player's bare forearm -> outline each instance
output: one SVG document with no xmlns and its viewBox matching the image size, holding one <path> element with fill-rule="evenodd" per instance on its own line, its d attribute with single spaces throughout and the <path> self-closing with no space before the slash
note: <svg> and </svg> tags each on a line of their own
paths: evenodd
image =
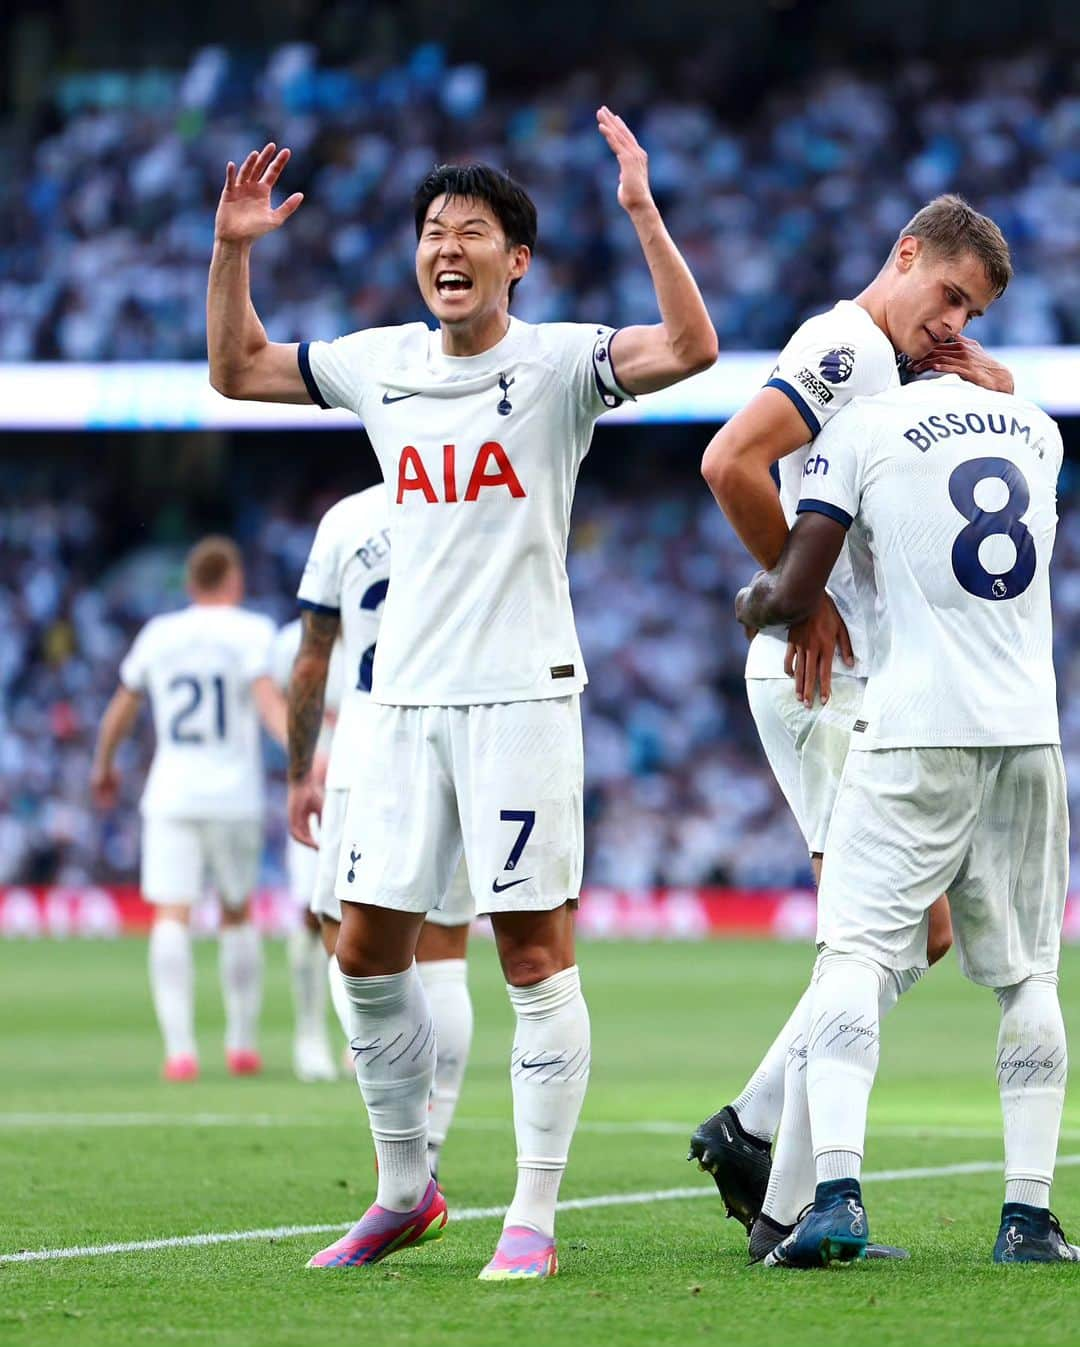
<svg viewBox="0 0 1080 1347">
<path fill-rule="evenodd" d="M 266 332 L 254 308 L 250 294 L 250 263 L 251 243 L 247 241 L 225 241 L 217 239 L 214 245 L 209 276 L 207 298 L 207 342 L 211 385 L 226 396 L 242 385 L 242 381 L 258 354 L 267 344 Z"/>
<path fill-rule="evenodd" d="M 332 649 L 341 624 L 337 616 L 307 610 L 303 613 L 301 645 L 294 664 L 287 691 L 288 775 L 290 782 L 304 781 L 311 772 L 317 743 L 323 722 L 325 690 Z"/>
<path fill-rule="evenodd" d="M 619 331 L 612 343 L 612 364 L 621 387 L 635 395 L 665 388 L 713 365 L 718 355 L 718 340 L 697 283 L 666 228 L 655 204 L 651 202 L 628 210 L 639 239 L 652 278 L 662 321 L 659 325 L 627 327 Z"/>
<path fill-rule="evenodd" d="M 809 513 L 800 517 L 788 538 L 778 563 L 772 570 L 760 572 L 738 595 L 736 601 L 736 616 L 745 627 L 757 630 L 769 626 L 792 626 L 808 618 L 820 602 L 830 574 L 842 548 L 846 533 L 842 524 L 820 513 Z"/>
<path fill-rule="evenodd" d="M 253 689 L 255 706 L 265 728 L 274 740 L 284 748 L 287 748 L 287 716 L 285 698 L 269 676 L 263 676 L 255 681 Z"/>
<path fill-rule="evenodd" d="M 790 533 L 775 484 L 765 463 L 750 457 L 735 455 L 725 456 L 722 451 L 714 453 L 713 448 L 725 433 L 726 427 L 712 441 L 703 459 L 702 472 L 717 502 L 742 544 L 760 565 L 768 570 L 777 564 Z"/>
<path fill-rule="evenodd" d="M 773 465 L 806 443 L 808 434 L 805 421 L 787 396 L 776 388 L 764 387 L 714 435 L 704 453 L 700 471 L 743 545 L 766 570 L 776 566 L 788 536 L 788 528 L 771 470 Z"/>
<path fill-rule="evenodd" d="M 597 110 L 598 127 L 619 165 L 618 201 L 631 218 L 652 277 L 662 320 L 659 325 L 622 328 L 612 342 L 611 359 L 619 383 L 630 395 L 660 390 L 712 365 L 717 357 L 717 337 L 695 280 L 667 230 L 653 198 L 648 179 L 648 156 L 622 118 L 605 106 Z"/>
<path fill-rule="evenodd" d="M 121 684 L 114 693 L 103 715 L 94 754 L 94 765 L 106 770 L 111 768 L 116 753 L 121 743 L 131 733 L 140 708 L 141 697 Z"/>
</svg>

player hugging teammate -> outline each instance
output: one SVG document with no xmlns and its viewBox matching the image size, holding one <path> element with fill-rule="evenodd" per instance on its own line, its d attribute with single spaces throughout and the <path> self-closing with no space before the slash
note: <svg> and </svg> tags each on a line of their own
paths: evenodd
<svg viewBox="0 0 1080 1347">
<path fill-rule="evenodd" d="M 971 980 L 994 987 L 1003 1010 L 997 1069 L 1005 1122 L 1006 1194 L 994 1261 L 1073 1261 L 1079 1256 L 1048 1211 L 1064 1089 L 1066 1045 L 1057 994 L 1058 951 L 1067 879 L 1067 812 L 1056 715 L 1048 580 L 1062 442 L 1049 417 L 1012 396 L 1012 378 L 961 331 L 1003 291 L 1012 274 L 1007 247 L 997 227 L 954 196 L 927 205 L 906 227 L 877 278 L 859 297 L 805 323 L 783 352 L 767 387 L 716 436 L 705 456 L 703 472 L 741 538 L 766 570 L 739 599 L 738 614 L 754 638 L 747 664 L 748 698 L 771 765 L 806 837 L 819 879 L 819 955 L 812 984 L 743 1093 L 694 1132 L 690 1151 L 713 1175 L 729 1209 L 749 1227 L 751 1258 L 775 1266 L 810 1267 L 863 1255 L 905 1256 L 903 1251 L 872 1245 L 859 1187 L 867 1103 L 877 1064 L 879 1018 L 949 945 L 948 892 L 962 967 Z M 939 375 L 900 387 L 897 356 L 908 374 Z M 780 500 L 767 473 L 780 459 Z M 768 1145 L 779 1125 L 771 1173 Z"/>
</svg>

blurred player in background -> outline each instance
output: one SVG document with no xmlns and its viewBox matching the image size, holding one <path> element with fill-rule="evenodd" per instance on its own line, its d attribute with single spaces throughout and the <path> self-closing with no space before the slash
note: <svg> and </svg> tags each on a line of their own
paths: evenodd
<svg viewBox="0 0 1080 1347">
<path fill-rule="evenodd" d="M 519 1177 L 497 1249 L 482 1279 L 542 1278 L 557 1271 L 554 1225 L 557 1195 L 589 1075 L 589 1021 L 574 954 L 573 911 L 581 881 L 583 765 L 579 697 L 586 678 L 571 609 L 565 555 L 576 475 L 599 416 L 629 396 L 670 386 L 716 360 L 716 336 L 695 282 L 667 232 L 649 189 L 645 154 L 622 121 L 603 107 L 597 121 L 621 168 L 618 198 L 635 228 L 652 276 L 662 322 L 619 330 L 582 324 L 526 324 L 509 316 L 511 294 L 528 269 L 536 235 L 536 206 L 510 178 L 483 165 L 440 166 L 420 185 L 414 198 L 418 287 L 440 330 L 419 323 L 354 333 L 331 343 L 277 344 L 268 340 L 250 299 L 250 246 L 299 208 L 298 193 L 273 210 L 270 194 L 289 157 L 271 144 L 228 171 L 218 211 L 208 297 L 208 344 L 213 385 L 226 396 L 346 407 L 361 416 L 379 459 L 390 500 L 393 571 L 374 668 L 371 744 L 352 783 L 336 891 L 343 901 L 337 954 L 352 1007 L 358 1078 L 371 1121 L 379 1165 L 377 1201 L 346 1237 L 314 1257 L 314 1266 L 360 1265 L 440 1233 L 447 1207 L 427 1168 L 427 1110 L 434 1067 L 432 1011 L 412 959 L 426 914 L 443 897 L 464 851 L 477 911 L 490 914 L 517 1026 L 510 1062 Z"/>
<path fill-rule="evenodd" d="M 829 472 L 814 454 L 814 442 L 824 426 L 853 399 L 900 386 L 902 372 L 951 371 L 990 390 L 1012 392 L 1012 376 L 962 330 L 1004 291 L 1012 274 L 1008 246 L 996 224 L 953 195 L 927 203 L 904 228 L 880 273 L 862 293 L 803 323 L 785 347 L 766 386 L 716 434 L 705 453 L 701 470 L 721 507 L 750 554 L 765 568 L 775 565 L 793 523 L 802 483 Z M 769 763 L 806 840 L 816 880 L 819 876 L 826 835 L 872 655 L 856 596 L 846 548 L 812 614 L 793 628 L 756 633 L 746 664 L 748 701 Z M 813 1179 L 810 1153 L 769 1156 L 784 1101 L 785 1068 L 800 1062 L 793 1028 L 804 1012 L 800 1003 L 739 1096 L 699 1126 L 691 1138 L 690 1156 L 711 1172 L 729 1211 L 752 1231 L 751 1256 L 760 1259 L 791 1228 L 802 1201 L 753 1226 L 765 1202 L 772 1164 L 777 1166 L 776 1183 L 797 1194 Z M 928 954 L 931 964 L 944 955 L 951 943 L 947 903 L 943 900 L 932 912 Z M 804 1182 L 788 1183 L 783 1165 L 800 1168 Z M 779 469 L 779 494 L 772 474 Z"/>
<path fill-rule="evenodd" d="M 276 629 L 271 619 L 242 608 L 244 573 L 239 548 L 226 537 L 207 537 L 193 548 L 187 560 L 188 608 L 151 619 L 139 633 L 120 669 L 120 683 L 103 715 L 92 767 L 91 788 L 99 807 L 113 808 L 118 794 L 117 750 L 134 726 L 144 696 L 150 700 L 157 745 L 140 806 L 143 819 L 141 882 L 143 896 L 156 907 L 149 948 L 150 983 L 165 1048 L 164 1076 L 170 1081 L 193 1080 L 200 1072 L 194 1034 L 193 965 L 189 923 L 191 907 L 205 896 L 208 879 L 221 900 L 220 971 L 226 1018 L 226 1065 L 233 1075 L 253 1074 L 262 1068 L 256 1040 L 262 993 L 262 957 L 259 937 L 250 919 L 250 897 L 256 881 L 263 843 L 263 770 L 260 743 L 260 718 L 279 743 L 285 740 L 285 704 L 270 675 L 270 655 Z"/>
<path fill-rule="evenodd" d="M 312 917 L 322 926 L 325 954 L 320 945 L 321 977 L 328 972 L 335 1006 L 348 1041 L 352 1039 L 349 1005 L 335 955 L 342 910 L 335 887 L 350 785 L 362 757 L 369 753 L 370 701 L 375 649 L 390 573 L 389 514 L 384 487 L 380 484 L 335 503 L 320 522 L 299 589 L 302 637 L 288 687 L 289 751 L 289 809 L 292 846 L 314 862 L 314 876 L 309 891 Z M 427 993 L 436 1035 L 436 1061 L 429 1103 L 428 1162 L 432 1177 L 437 1174 L 439 1159 L 459 1097 L 472 1041 L 473 1011 L 467 983 L 466 952 L 473 902 L 463 862 L 439 906 L 429 910 L 416 947 L 416 969 Z M 325 735 L 324 705 L 337 663 L 343 668 L 337 718 L 324 778 L 316 766 Z M 322 816 L 317 840 L 312 834 L 311 819 Z"/>
<path fill-rule="evenodd" d="M 286 839 L 286 862 L 289 890 L 299 912 L 299 921 L 289 933 L 286 944 L 294 1010 L 293 1068 L 298 1079 L 306 1083 L 334 1080 L 338 1074 L 327 1033 L 326 1014 L 327 990 L 326 959 L 319 919 L 311 909 L 317 876 L 318 854 L 291 836 Z M 324 781 L 334 725 L 340 707 L 343 673 L 340 641 L 332 647 L 326 681 L 325 714 L 316 745 L 314 770 L 317 780 Z M 285 695 L 301 640 L 301 622 L 299 618 L 283 626 L 275 639 L 271 659 L 272 674 L 277 688 Z"/>
<path fill-rule="evenodd" d="M 876 654 L 835 803 L 820 881 L 817 964 L 800 1023 L 817 1187 L 813 1210 L 765 1260 L 772 1265 L 811 1267 L 862 1256 L 870 1234 L 860 1188 L 868 1102 L 878 1063 L 879 1012 L 924 970 L 928 909 L 947 890 L 962 970 L 971 981 L 994 988 L 1001 1008 L 997 1071 L 1005 1129 L 1005 1203 L 993 1258 L 999 1262 L 1079 1260 L 1048 1210 L 1068 1065 L 1057 987 L 1060 939 L 1068 877 L 1067 789 L 1061 752 L 1053 661 L 1049 569 L 1056 531 L 1056 486 L 1064 449 L 1055 423 L 1032 404 L 948 377 L 923 381 L 857 402 L 823 432 L 816 446 L 821 471 L 805 475 L 796 524 L 772 573 L 760 573 L 738 599 L 738 616 L 751 629 L 802 621 L 816 607 L 848 537 L 857 599 Z"/>
</svg>

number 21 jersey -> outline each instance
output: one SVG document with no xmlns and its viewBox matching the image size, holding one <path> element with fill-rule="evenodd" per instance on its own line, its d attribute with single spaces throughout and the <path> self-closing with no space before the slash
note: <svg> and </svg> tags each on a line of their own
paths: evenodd
<svg viewBox="0 0 1080 1347">
<path fill-rule="evenodd" d="M 1064 451 L 1058 427 L 1043 411 L 1015 396 L 990 392 L 952 377 L 926 379 L 855 403 L 827 426 L 815 445 L 823 469 L 805 482 L 798 510 L 824 513 L 849 527 L 849 544 L 857 590 L 873 632 L 871 669 L 863 706 L 851 739 L 852 750 L 896 747 L 1045 745 L 1060 743 L 1053 662 L 1049 568 L 1056 532 L 1056 485 Z"/>
<path fill-rule="evenodd" d="M 130 690 L 150 696 L 156 739 L 154 758 L 141 802 L 141 812 L 148 817 L 191 819 L 259 819 L 263 809 L 263 774 L 258 713 L 254 704 L 253 683 L 268 673 L 275 626 L 269 617 L 229 605 L 194 604 L 180 611 L 155 617 L 141 630 L 120 669 L 121 682 Z"/>
</svg>

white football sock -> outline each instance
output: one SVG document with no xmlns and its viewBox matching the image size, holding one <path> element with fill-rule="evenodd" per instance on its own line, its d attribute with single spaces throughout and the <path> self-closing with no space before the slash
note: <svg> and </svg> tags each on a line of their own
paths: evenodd
<svg viewBox="0 0 1080 1347">
<path fill-rule="evenodd" d="M 554 1231 L 555 1205 L 571 1142 L 587 1086 L 590 1064 L 590 1023 L 577 966 L 572 966 L 530 987 L 507 987 L 518 1020 L 511 1060 L 511 1074 L 517 1153 L 518 1179 L 513 1199 L 503 1226 L 525 1225 L 551 1237 Z"/>
<path fill-rule="evenodd" d="M 735 1111 L 744 1130 L 763 1140 L 771 1142 L 778 1128 L 784 1104 L 785 1070 L 793 1040 L 805 1031 L 805 1020 L 811 994 L 808 988 L 741 1093 L 731 1106 Z"/>
<path fill-rule="evenodd" d="M 795 1023 L 795 1015 L 789 1023 L 793 1030 L 786 1061 L 782 1116 L 777 1129 L 768 1188 L 761 1211 L 775 1223 L 785 1226 L 793 1226 L 803 1208 L 814 1200 L 815 1170 L 806 1087 L 806 1028 L 813 988 L 812 983 L 799 1003 L 801 1022 Z"/>
<path fill-rule="evenodd" d="M 867 1108 L 879 1059 L 879 998 L 886 982 L 886 970 L 870 958 L 826 950 L 819 955 L 810 1010 L 807 1043 L 807 1093 L 818 1182 L 858 1175 L 838 1173 L 830 1152 L 844 1152 L 842 1169 L 864 1155 Z"/>
<path fill-rule="evenodd" d="M 1067 1072 L 1067 1053 L 1065 1031 L 1060 1008 L 1056 974 L 1042 974 L 996 992 L 1002 1011 L 998 1042 L 997 1073 L 1004 1122 L 1006 1201 L 1048 1208 L 1057 1151 Z"/>
<path fill-rule="evenodd" d="M 327 965 L 327 978 L 332 1006 L 347 1043 L 351 1040 L 351 1013 L 349 997 L 345 989 L 336 955 L 330 955 Z"/>
<path fill-rule="evenodd" d="M 150 934 L 148 960 L 152 998 L 167 1057 L 196 1055 L 194 1032 L 194 975 L 190 931 L 185 923 L 172 919 L 157 919 Z"/>
<path fill-rule="evenodd" d="M 807 1091 L 807 1060 L 806 1033 L 812 993 L 818 976 L 817 966 L 811 986 L 801 1002 L 804 1018 L 791 1042 L 785 1077 L 784 1108 L 774 1147 L 772 1171 L 762 1211 L 778 1224 L 793 1225 L 802 1209 L 813 1200 L 815 1185 L 818 1179 L 814 1158 Z M 924 969 L 914 968 L 900 971 L 889 970 L 886 974 L 878 1005 L 879 1020 L 895 1005 L 900 996 L 921 979 Z M 851 1168 L 851 1156 L 848 1152 L 842 1163 Z M 850 1176 L 857 1176 L 859 1168 L 855 1165 Z M 828 1161 L 830 1169 L 837 1162 Z"/>
<path fill-rule="evenodd" d="M 427 1159 L 428 1102 L 435 1070 L 435 1029 L 423 985 L 414 964 L 401 973 L 366 978 L 341 975 L 350 1004 L 350 1019 L 357 1078 L 367 1110 L 378 1162 L 377 1204 L 392 1211 L 408 1212 L 419 1204 L 431 1179 Z"/>
<path fill-rule="evenodd" d="M 225 1010 L 225 1044 L 227 1051 L 255 1051 L 257 1044 L 257 1034 L 262 998 L 263 962 L 260 936 L 252 924 L 223 926 L 220 933 L 219 958 L 219 971 Z"/>
<path fill-rule="evenodd" d="M 328 983 L 325 971 L 326 957 L 320 933 L 310 930 L 302 924 L 289 933 L 287 940 L 287 953 L 294 1010 L 294 1038 L 299 1042 L 326 1041 L 326 1006 Z"/>
<path fill-rule="evenodd" d="M 467 963 L 463 958 L 418 962 L 417 970 L 426 990 L 436 1032 L 437 1051 L 434 1081 L 429 1104 L 429 1160 L 434 1173 L 438 1158 L 438 1152 L 446 1138 L 459 1097 L 468 1059 L 473 1030 L 473 1009 L 467 982 Z"/>
</svg>

